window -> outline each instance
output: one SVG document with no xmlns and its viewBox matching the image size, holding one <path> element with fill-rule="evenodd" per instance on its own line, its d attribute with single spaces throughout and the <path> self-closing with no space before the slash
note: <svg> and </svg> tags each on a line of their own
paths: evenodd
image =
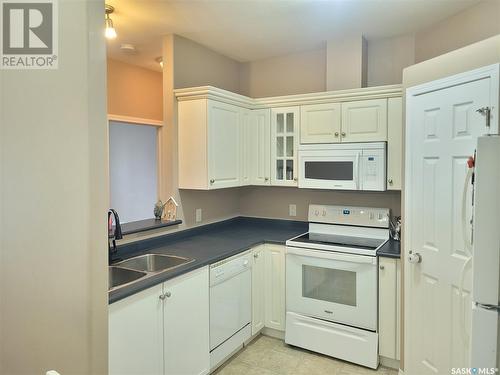
<svg viewBox="0 0 500 375">
<path fill-rule="evenodd" d="M 123 223 L 141 220 L 154 217 L 153 208 L 158 196 L 157 189 L 157 152 L 157 127 L 146 125 L 137 125 L 121 122 L 109 121 L 109 156 L 110 178 L 110 203 L 112 208 L 116 209 Z"/>
</svg>

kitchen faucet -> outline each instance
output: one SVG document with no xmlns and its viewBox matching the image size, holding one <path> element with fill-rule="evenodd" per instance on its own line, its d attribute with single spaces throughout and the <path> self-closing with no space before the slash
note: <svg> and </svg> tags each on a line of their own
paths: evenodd
<svg viewBox="0 0 500 375">
<path fill-rule="evenodd" d="M 116 245 L 116 241 L 123 238 L 121 226 L 118 214 L 115 209 L 109 209 L 108 212 L 108 248 L 109 264 L 111 264 L 112 256 L 114 254 L 116 254 L 117 250 Z M 113 233 L 112 231 L 113 229 L 110 220 L 111 215 L 113 215 L 115 224 Z"/>
</svg>

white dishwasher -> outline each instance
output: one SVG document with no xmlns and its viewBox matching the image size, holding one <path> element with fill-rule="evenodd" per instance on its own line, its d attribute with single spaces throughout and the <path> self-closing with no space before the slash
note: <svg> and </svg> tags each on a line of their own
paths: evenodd
<svg viewBox="0 0 500 375">
<path fill-rule="evenodd" d="M 243 343 L 251 337 L 251 255 L 249 251 L 241 255 L 235 256 L 216 263 L 210 266 L 210 353 L 211 369 L 215 368 L 225 359 L 237 350 L 242 347 Z"/>
</svg>

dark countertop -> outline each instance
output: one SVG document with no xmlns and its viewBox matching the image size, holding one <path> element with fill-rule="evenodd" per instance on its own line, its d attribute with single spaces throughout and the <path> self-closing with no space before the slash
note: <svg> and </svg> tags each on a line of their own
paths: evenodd
<svg viewBox="0 0 500 375">
<path fill-rule="evenodd" d="M 400 241 L 389 239 L 377 252 L 377 256 L 387 257 L 392 258 L 400 258 Z"/>
<path fill-rule="evenodd" d="M 137 281 L 130 285 L 109 292 L 109 303 L 112 303 L 162 282 L 204 266 L 237 254 L 262 243 L 268 243 L 285 244 L 286 240 L 306 232 L 308 228 L 308 222 L 238 217 L 226 221 L 202 226 L 158 237 L 120 246 L 114 260 L 118 257 L 125 259 L 130 257 L 152 252 L 162 254 L 176 255 L 195 259 L 195 261 L 172 270 L 160 273 Z"/>
<path fill-rule="evenodd" d="M 137 281 L 130 285 L 109 292 L 109 300 L 110 304 L 165 281 L 175 277 L 232 256 L 263 243 L 274 243 L 284 245 L 287 240 L 308 231 L 308 222 L 242 217 L 238 217 L 233 219 L 189 229 L 153 238 L 118 246 L 118 253 L 113 257 L 113 262 L 148 253 L 168 254 L 196 259 L 195 261 L 171 270 L 160 273 Z M 380 256 L 399 258 L 400 250 L 399 241 L 389 240 L 376 254 Z"/>
</svg>

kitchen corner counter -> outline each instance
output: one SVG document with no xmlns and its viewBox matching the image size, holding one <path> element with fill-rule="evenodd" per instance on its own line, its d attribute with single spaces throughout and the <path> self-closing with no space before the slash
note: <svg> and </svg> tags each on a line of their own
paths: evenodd
<svg viewBox="0 0 500 375">
<path fill-rule="evenodd" d="M 308 228 L 308 222 L 242 217 L 237 218 L 193 228 L 158 237 L 127 244 L 118 247 L 118 251 L 113 260 L 115 263 L 120 258 L 125 259 L 135 256 L 150 253 L 165 254 L 186 257 L 196 259 L 194 261 L 171 270 L 162 272 L 148 278 L 140 279 L 133 283 L 118 289 L 109 292 L 109 300 L 110 304 L 172 278 L 237 254 L 263 243 L 274 243 L 284 245 L 286 240 L 306 232 Z"/>
<path fill-rule="evenodd" d="M 398 258 L 399 259 L 401 255 L 400 245 L 400 241 L 396 240 L 393 240 L 391 237 L 377 252 L 377 256 L 382 257 L 394 258 Z"/>
</svg>

